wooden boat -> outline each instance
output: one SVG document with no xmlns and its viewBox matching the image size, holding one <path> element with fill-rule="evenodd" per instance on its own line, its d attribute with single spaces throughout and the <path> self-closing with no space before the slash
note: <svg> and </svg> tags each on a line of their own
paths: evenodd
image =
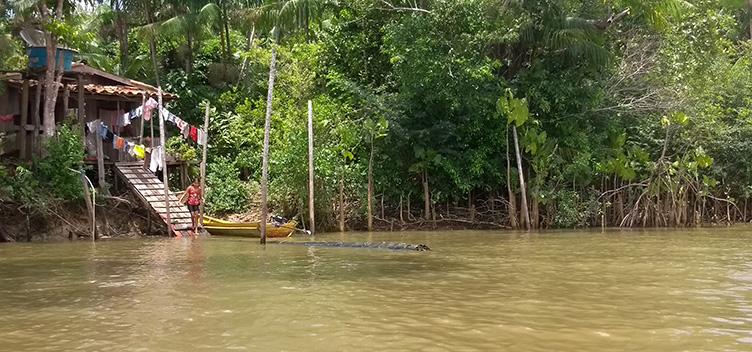
<svg viewBox="0 0 752 352">
<path fill-rule="evenodd" d="M 203 224 L 203 228 L 207 230 L 211 235 L 222 236 L 251 237 L 260 238 L 259 222 L 231 222 L 218 219 L 207 216 L 204 216 Z M 276 226 L 272 223 L 266 223 L 266 237 L 287 237 L 293 233 L 296 229 L 297 221 L 291 220 L 284 224 Z"/>
</svg>

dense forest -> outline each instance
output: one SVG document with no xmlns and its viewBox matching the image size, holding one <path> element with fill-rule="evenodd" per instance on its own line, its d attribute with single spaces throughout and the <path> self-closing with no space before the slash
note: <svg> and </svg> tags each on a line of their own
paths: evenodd
<svg viewBox="0 0 752 352">
<path fill-rule="evenodd" d="M 259 203 L 262 155 L 271 66 L 275 68 L 272 105 L 269 168 L 269 202 L 274 213 L 308 219 L 307 100 L 314 101 L 316 229 L 483 227 L 540 228 L 594 226 L 681 226 L 748 221 L 752 186 L 752 81 L 752 2 L 741 0 L 273 0 L 115 0 L 104 2 L 4 0 L 0 3 L 0 70 L 21 70 L 27 63 L 18 32 L 23 28 L 46 28 L 93 66 L 162 87 L 181 96 L 169 108 L 189 123 L 203 125 L 204 101 L 211 105 L 207 203 L 211 213 L 245 212 Z M 177 139 L 171 140 L 170 149 L 192 159 L 201 153 Z"/>
</svg>

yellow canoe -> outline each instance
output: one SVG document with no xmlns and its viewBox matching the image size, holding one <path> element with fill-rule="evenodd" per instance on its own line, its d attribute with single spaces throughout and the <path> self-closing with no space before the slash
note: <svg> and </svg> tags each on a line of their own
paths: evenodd
<svg viewBox="0 0 752 352">
<path fill-rule="evenodd" d="M 231 222 L 218 219 L 207 216 L 203 217 L 203 228 L 207 230 L 211 235 L 222 236 L 251 237 L 260 238 L 259 222 Z M 290 221 L 278 227 L 271 223 L 266 223 L 266 233 L 267 237 L 288 237 L 296 229 L 297 221 Z"/>
</svg>

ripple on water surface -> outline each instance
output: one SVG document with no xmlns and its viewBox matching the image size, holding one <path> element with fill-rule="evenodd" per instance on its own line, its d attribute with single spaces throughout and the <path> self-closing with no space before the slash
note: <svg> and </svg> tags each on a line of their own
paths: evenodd
<svg viewBox="0 0 752 352">
<path fill-rule="evenodd" d="M 398 252 L 364 249 L 258 245 L 256 240 L 218 238 L 123 240 L 50 244 L 0 244 L 0 350 L 17 351 L 244 351 L 752 351 L 752 255 L 747 245 L 751 232 L 743 227 L 728 229 L 644 232 L 556 232 L 536 234 L 477 232 L 353 234 L 316 236 L 318 240 L 329 241 L 426 243 L 433 252 Z"/>
</svg>

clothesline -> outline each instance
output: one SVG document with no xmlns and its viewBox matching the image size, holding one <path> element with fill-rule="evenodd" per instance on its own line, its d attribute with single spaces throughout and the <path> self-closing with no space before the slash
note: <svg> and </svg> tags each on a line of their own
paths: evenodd
<svg viewBox="0 0 752 352">
<path fill-rule="evenodd" d="M 185 139 L 189 138 L 200 145 L 204 144 L 206 140 L 206 133 L 201 129 L 192 126 L 162 106 L 161 111 L 164 121 L 173 123 L 178 128 Z M 145 104 L 122 115 L 118 120 L 118 124 L 122 126 L 127 126 L 134 120 L 143 115 L 144 121 L 150 121 L 151 117 L 151 113 L 154 108 L 157 108 L 159 104 L 152 98 L 149 99 Z"/>
<path fill-rule="evenodd" d="M 153 173 L 163 169 L 164 164 L 164 160 L 162 160 L 162 155 L 161 150 L 164 146 L 159 146 L 152 148 L 148 148 L 143 145 L 134 143 L 126 140 L 118 135 L 109 130 L 105 124 L 98 119 L 87 123 L 87 126 L 89 133 L 94 133 L 104 140 L 112 140 L 113 149 L 120 150 L 134 157 L 141 159 L 145 158 L 145 153 L 149 150 L 151 154 L 150 161 L 150 169 Z"/>
</svg>

